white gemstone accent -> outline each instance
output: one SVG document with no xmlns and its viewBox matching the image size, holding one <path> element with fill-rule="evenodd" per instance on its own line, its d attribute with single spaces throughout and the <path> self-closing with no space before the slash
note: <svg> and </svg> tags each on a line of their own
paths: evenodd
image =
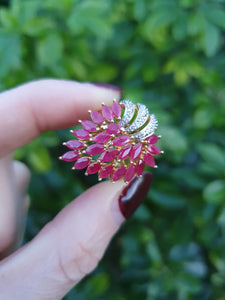
<svg viewBox="0 0 225 300">
<path fill-rule="evenodd" d="M 138 103 L 135 106 L 131 101 L 127 100 L 123 100 L 119 103 L 124 105 L 124 113 L 122 118 L 119 123 L 119 124 L 125 131 L 129 133 L 135 131 L 139 131 L 132 134 L 132 137 L 137 141 L 141 141 L 153 134 L 156 129 L 158 125 L 158 122 L 154 114 L 150 115 L 148 109 L 145 105 Z M 132 123 L 133 124 L 129 124 L 134 116 L 135 110 L 136 108 L 137 112 L 137 113 L 136 117 Z M 142 130 L 138 130 L 145 125 L 146 125 Z M 149 118 L 150 116 L 150 122 L 149 120 L 148 122 Z"/>
<path fill-rule="evenodd" d="M 133 137 L 139 140 L 141 140 L 145 139 L 151 135 L 153 134 L 156 129 L 158 125 L 158 122 L 155 116 L 153 115 L 155 114 L 151 114 L 150 117 L 150 121 L 146 127 L 145 127 L 140 131 L 134 134 L 133 133 Z"/>
<path fill-rule="evenodd" d="M 138 113 L 137 111 L 137 116 L 132 124 L 126 128 L 127 133 L 128 132 L 131 132 L 136 130 L 144 125 L 148 119 L 149 115 L 149 113 L 148 109 L 145 105 L 138 103 L 137 102 Z"/>
<path fill-rule="evenodd" d="M 127 100 L 123 100 L 119 102 L 121 103 L 119 104 L 123 104 L 125 108 L 124 114 L 122 118 L 119 123 L 120 126 L 123 127 L 127 125 L 132 119 L 134 115 L 135 111 L 135 106 L 131 101 Z"/>
</svg>

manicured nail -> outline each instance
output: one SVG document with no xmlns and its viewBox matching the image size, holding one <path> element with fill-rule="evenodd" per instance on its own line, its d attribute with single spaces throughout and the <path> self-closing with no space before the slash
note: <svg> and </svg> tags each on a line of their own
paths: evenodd
<svg viewBox="0 0 225 300">
<path fill-rule="evenodd" d="M 123 216 L 127 219 L 133 214 L 142 202 L 148 191 L 150 187 L 152 180 L 152 174 L 147 172 L 144 172 L 142 176 L 143 177 L 136 177 L 126 186 L 122 192 L 122 193 L 119 198 L 119 207 L 121 212 Z"/>
<path fill-rule="evenodd" d="M 101 87 L 106 89 L 110 89 L 116 91 L 118 91 L 122 97 L 123 91 L 124 90 L 119 87 L 111 84 L 106 83 L 90 82 L 90 84 L 92 84 L 98 87 Z"/>
</svg>

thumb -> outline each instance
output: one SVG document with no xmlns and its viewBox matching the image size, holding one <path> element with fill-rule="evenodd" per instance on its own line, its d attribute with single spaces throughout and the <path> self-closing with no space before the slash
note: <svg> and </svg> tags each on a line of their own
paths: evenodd
<svg viewBox="0 0 225 300">
<path fill-rule="evenodd" d="M 60 299 L 79 281 L 96 267 L 112 237 L 126 218 L 130 216 L 136 209 L 142 201 L 150 186 L 152 178 L 151 173 L 144 173 L 142 177 L 136 178 L 127 186 L 122 182 L 118 182 L 114 184 L 110 182 L 104 182 L 96 185 L 88 190 L 68 205 L 48 224 L 43 229 L 36 237 L 35 239 L 0 263 L 0 289 L 3 299 L 21 299 L 25 300 L 30 299 L 36 300 L 37 299 Z"/>
</svg>

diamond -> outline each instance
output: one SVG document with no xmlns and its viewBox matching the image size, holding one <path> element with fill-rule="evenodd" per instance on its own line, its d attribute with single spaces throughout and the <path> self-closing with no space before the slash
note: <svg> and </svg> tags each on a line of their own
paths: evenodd
<svg viewBox="0 0 225 300">
<path fill-rule="evenodd" d="M 158 122 L 156 118 L 152 113 L 150 116 L 150 122 L 140 131 L 134 134 L 133 133 L 133 137 L 137 139 L 138 140 L 142 140 L 148 137 L 153 134 L 156 128 L 157 128 Z"/>
<path fill-rule="evenodd" d="M 123 127 L 127 125 L 132 119 L 134 115 L 135 111 L 135 107 L 136 107 L 131 101 L 127 100 L 121 100 L 123 101 L 119 101 L 121 102 L 119 103 L 124 105 L 124 113 L 122 118 L 120 122 L 119 123 L 120 126 Z"/>
<path fill-rule="evenodd" d="M 126 128 L 127 133 L 128 132 L 131 132 L 136 130 L 143 126 L 147 121 L 149 117 L 149 112 L 146 106 L 142 104 L 138 103 L 137 104 L 138 110 L 137 115 L 135 119 L 131 125 Z"/>
</svg>

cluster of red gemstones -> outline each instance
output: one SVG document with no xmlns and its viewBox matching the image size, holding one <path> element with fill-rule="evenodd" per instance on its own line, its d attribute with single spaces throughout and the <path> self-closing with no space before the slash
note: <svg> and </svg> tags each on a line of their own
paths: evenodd
<svg viewBox="0 0 225 300">
<path fill-rule="evenodd" d="M 140 141 L 135 140 L 131 133 L 127 133 L 126 128 L 120 127 L 119 122 L 121 119 L 122 109 L 122 105 L 116 102 L 114 102 L 111 108 L 103 104 L 101 111 L 89 111 L 92 121 L 88 120 L 80 121 L 82 129 L 70 130 L 76 138 L 68 141 L 63 144 L 69 148 L 70 150 L 60 157 L 61 160 L 71 162 L 75 161 L 73 169 L 83 169 L 87 167 L 86 175 L 97 173 L 99 180 L 108 177 L 114 182 L 123 178 L 125 182 L 129 182 L 136 175 L 141 176 L 144 170 L 145 164 L 151 167 L 157 167 L 153 156 L 163 153 L 155 144 L 161 136 L 152 135 L 144 140 Z"/>
</svg>

